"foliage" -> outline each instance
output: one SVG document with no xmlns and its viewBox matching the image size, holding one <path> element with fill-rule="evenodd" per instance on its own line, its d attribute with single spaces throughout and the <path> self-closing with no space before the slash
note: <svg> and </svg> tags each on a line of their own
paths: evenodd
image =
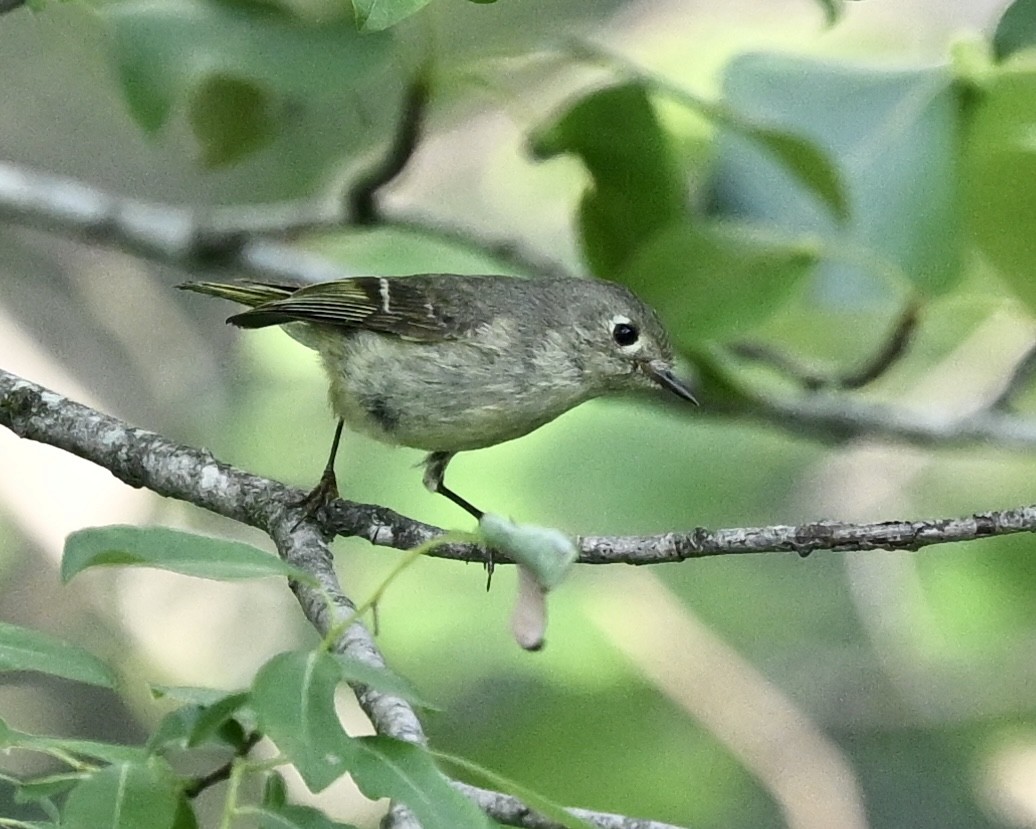
<svg viewBox="0 0 1036 829">
<path fill-rule="evenodd" d="M 937 65 L 883 66 L 794 53 L 738 50 L 726 61 L 714 98 L 692 92 L 694 84 L 583 43 L 553 44 L 549 62 L 592 82 L 521 128 L 536 170 L 562 170 L 545 186 L 554 202 L 566 199 L 579 250 L 574 268 L 625 283 L 661 311 L 683 356 L 696 370 L 703 400 L 718 407 L 795 386 L 795 375 L 738 360 L 732 347 L 749 339 L 805 351 L 816 364 L 864 360 L 904 308 L 921 308 L 927 325 L 919 350 L 929 361 L 950 352 L 1007 295 L 1012 313 L 1036 311 L 1032 232 L 1036 219 L 1036 1 L 1015 0 L 987 38 L 961 46 Z M 334 705 L 343 682 L 368 686 L 424 705 L 411 683 L 387 670 L 341 659 L 323 643 L 267 658 L 247 686 L 231 690 L 153 686 L 155 727 L 140 747 L 31 733 L 0 724 L 0 748 L 52 757 L 58 770 L 4 781 L 41 826 L 194 828 L 201 777 L 184 773 L 183 755 L 226 763 L 225 822 L 248 816 L 263 827 L 347 827 L 322 810 L 291 801 L 281 769 L 291 764 L 314 793 L 348 775 L 368 798 L 390 797 L 408 805 L 427 828 L 492 824 L 439 772 L 440 755 L 418 745 L 349 733 Z M 435 95 L 453 105 L 468 64 L 420 44 L 420 27 L 446 0 L 354 0 L 351 10 L 246 0 L 109 0 L 96 10 L 126 109 L 140 130 L 159 141 L 182 127 L 200 164 L 218 177 L 299 144 L 300 130 L 334 111 L 360 131 L 399 105 L 392 79 L 427 72 Z M 557 766 L 611 755 L 624 743 L 678 752 L 686 768 L 615 763 L 600 769 L 596 788 L 564 790 L 566 803 L 618 790 L 619 778 L 672 819 L 716 825 L 773 821 L 774 804 L 730 753 L 696 728 L 672 729 L 670 702 L 649 696 L 642 676 L 617 663 L 612 647 L 589 633 L 570 649 L 585 661 L 562 676 L 550 701 L 524 697 L 525 674 L 506 683 L 507 723 L 460 731 L 458 752 L 491 757 L 521 783 L 477 770 L 460 757 L 445 762 L 522 798 L 559 820 L 571 819 L 527 786 L 556 794 Z M 688 437 L 619 413 L 570 432 L 571 442 L 550 464 L 582 499 L 571 520 L 661 522 L 693 506 L 710 519 L 742 523 L 784 501 L 786 486 L 813 451 L 763 435 Z M 755 561 L 750 569 L 669 573 L 674 589 L 758 665 L 786 646 L 810 671 L 786 670 L 780 679 L 805 698 L 818 675 L 846 698 L 876 684 L 886 700 L 919 692 L 866 672 L 824 654 L 857 655 L 876 647 L 852 610 L 844 575 L 828 562 L 812 563 L 808 581 L 782 563 Z M 940 729 L 935 705 L 909 721 L 917 733 L 866 731 L 836 716 L 835 738 L 863 769 L 861 784 L 879 825 L 917 825 L 925 796 L 960 798 L 945 826 L 989 822 L 967 776 L 1001 729 L 1028 732 L 1032 708 L 1010 721 L 958 722 Z M 1033 626 L 1031 553 L 1017 538 L 981 560 L 975 555 L 917 568 L 929 601 L 924 614 L 906 590 L 900 610 L 926 620 L 899 658 L 921 653 L 947 671 L 1024 638 Z M 212 580 L 309 577 L 248 545 L 153 527 L 113 526 L 82 531 L 68 538 L 61 578 L 102 566 L 147 566 Z M 404 228 L 299 234 L 302 244 L 356 270 L 433 261 L 474 270 L 503 266 L 471 238 L 447 242 Z M 122 674 L 82 648 L 34 630 L 0 622 L 0 671 L 36 672 L 130 696 Z M 242 444 L 267 431 L 298 435 L 293 456 L 305 457 L 316 438 L 297 430 L 302 396 L 291 384 L 281 393 L 248 388 L 237 427 Z M 646 462 L 685 484 L 652 494 L 622 485 L 611 495 L 585 481 L 622 476 L 638 463 L 631 452 L 594 470 L 595 448 L 620 443 L 635 432 Z M 933 491 L 972 477 L 981 493 L 1011 489 L 976 458 L 956 456 L 926 482 Z M 441 684 L 463 699 L 479 676 L 468 651 L 457 656 Z M 306 381 L 297 360 L 254 345 L 255 375 L 276 371 Z M 878 391 L 893 399 L 925 381 L 928 362 L 907 368 Z M 321 185 L 369 148 L 352 144 L 320 160 Z M 847 4 L 818 0 L 819 12 L 836 33 Z M 720 767 L 702 791 L 681 798 L 688 775 Z M 556 740 L 564 756 L 534 767 L 526 755 Z M 542 205 L 541 193 L 524 179 L 506 198 Z M 898 725 L 909 706 L 892 702 L 873 717 Z M 249 755 L 260 736 L 277 746 L 273 761 Z M 505 11 L 494 7 L 457 4 L 456 16 Z M 429 729 L 445 732 L 462 714 L 448 710 Z M 435 651 L 445 623 L 412 650 Z M 475 600 L 457 595 L 449 609 L 461 616 Z M 519 38 L 511 54 L 536 62 Z"/>
</svg>

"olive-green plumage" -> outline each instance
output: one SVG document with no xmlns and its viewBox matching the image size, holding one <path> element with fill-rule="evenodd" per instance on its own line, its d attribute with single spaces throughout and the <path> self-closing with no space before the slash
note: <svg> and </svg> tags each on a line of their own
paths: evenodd
<svg viewBox="0 0 1036 829">
<path fill-rule="evenodd" d="M 661 386 L 691 400 L 690 392 L 672 376 L 673 354 L 665 332 L 655 313 L 625 288 L 601 281 L 566 278 L 530 280 L 509 277 L 434 274 L 403 277 L 358 277 L 302 286 L 255 283 L 189 282 L 182 288 L 240 302 L 250 308 L 227 321 L 248 329 L 281 324 L 290 335 L 319 353 L 330 381 L 330 398 L 334 412 L 351 427 L 383 441 L 430 451 L 426 485 L 441 492 L 444 467 L 455 452 L 490 446 L 526 434 L 581 403 L 604 394 Z"/>
</svg>

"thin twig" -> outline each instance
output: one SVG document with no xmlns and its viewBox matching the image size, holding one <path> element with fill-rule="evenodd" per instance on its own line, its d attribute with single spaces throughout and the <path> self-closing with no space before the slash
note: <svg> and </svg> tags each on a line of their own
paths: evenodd
<svg viewBox="0 0 1036 829">
<path fill-rule="evenodd" d="M 1017 364 L 1005 387 L 999 395 L 990 405 L 991 409 L 1002 412 L 1010 410 L 1018 397 L 1031 386 L 1036 374 L 1036 343 L 1034 343 Z"/>
<path fill-rule="evenodd" d="M 905 355 L 917 328 L 920 305 L 911 301 L 900 316 L 890 335 L 882 344 L 878 351 L 858 367 L 842 374 L 823 374 L 810 369 L 793 357 L 769 345 L 755 342 L 739 342 L 730 346 L 730 351 L 739 357 L 768 365 L 808 391 L 817 391 L 823 389 L 853 390 L 861 388 L 878 379 Z"/>
<path fill-rule="evenodd" d="M 206 775 L 196 778 L 184 788 L 184 795 L 189 798 L 194 798 L 207 789 L 229 778 L 236 759 L 244 757 L 261 741 L 263 735 L 258 732 L 252 732 L 235 752 L 233 758 Z"/>
<path fill-rule="evenodd" d="M 361 225 L 371 225 L 384 223 L 377 204 L 377 196 L 380 190 L 397 178 L 406 167 L 416 150 L 421 136 L 430 93 L 429 72 L 426 68 L 420 72 L 410 84 L 405 95 L 395 135 L 387 152 L 380 162 L 353 184 L 347 195 L 351 222 Z"/>
</svg>

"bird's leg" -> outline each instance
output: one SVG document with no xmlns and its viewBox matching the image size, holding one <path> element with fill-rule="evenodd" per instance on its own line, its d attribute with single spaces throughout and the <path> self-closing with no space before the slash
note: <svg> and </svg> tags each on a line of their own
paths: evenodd
<svg viewBox="0 0 1036 829">
<path fill-rule="evenodd" d="M 345 421 L 339 418 L 334 435 L 328 459 L 319 481 L 312 491 L 299 503 L 305 508 L 305 518 L 313 518 L 321 508 L 339 497 L 334 465 Z"/>
<path fill-rule="evenodd" d="M 423 482 L 426 488 L 434 493 L 441 494 L 466 511 L 479 521 L 485 513 L 445 486 L 444 481 L 445 469 L 456 453 L 450 452 L 433 452 L 428 455 L 424 461 L 425 471 Z"/>
<path fill-rule="evenodd" d="M 424 460 L 425 470 L 423 482 L 428 490 L 446 497 L 480 521 L 485 513 L 448 488 L 444 482 L 444 475 L 447 466 L 456 452 L 431 452 Z M 490 585 L 494 568 L 494 563 L 491 549 L 487 549 L 487 558 L 485 564 L 487 575 L 487 591 Z"/>
</svg>

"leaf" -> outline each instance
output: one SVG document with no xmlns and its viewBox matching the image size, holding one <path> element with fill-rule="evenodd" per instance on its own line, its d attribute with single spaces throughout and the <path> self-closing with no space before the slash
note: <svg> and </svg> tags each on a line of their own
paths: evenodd
<svg viewBox="0 0 1036 829">
<path fill-rule="evenodd" d="M 79 772 L 48 775 L 19 782 L 15 795 L 15 802 L 22 803 L 35 802 L 46 798 L 48 799 L 64 793 L 76 785 L 88 775 Z"/>
<path fill-rule="evenodd" d="M 273 103 L 267 90 L 246 79 L 213 73 L 203 78 L 190 90 L 188 98 L 188 120 L 200 147 L 202 163 L 209 167 L 217 167 L 232 163 L 270 142 L 274 137 L 277 122 L 273 112 Z"/>
<path fill-rule="evenodd" d="M 299 119 L 299 107 L 332 104 L 331 109 L 357 110 L 359 92 L 370 84 L 370 77 L 390 56 L 391 37 L 383 34 L 360 35 L 351 21 L 303 19 L 273 4 L 217 2 L 210 0 L 127 0 L 99 5 L 98 12 L 111 25 L 111 54 L 132 116 L 149 134 L 157 131 L 167 122 L 177 101 L 192 101 L 193 121 L 203 157 L 230 162 L 252 151 Z M 269 105 L 273 100 L 293 111 L 293 119 L 271 119 Z M 216 93 L 220 89 L 231 92 L 222 108 Z M 234 113 L 246 115 L 248 123 L 234 126 Z"/>
<path fill-rule="evenodd" d="M 241 708 L 249 702 L 249 694 L 245 692 L 229 693 L 207 705 L 188 704 L 167 714 L 149 739 L 147 746 L 152 753 L 170 746 L 193 747 L 208 741 L 218 741 L 238 749 L 243 743 L 245 738 L 243 726 L 235 719 Z"/>
<path fill-rule="evenodd" d="M 147 756 L 145 750 L 139 747 L 119 745 L 95 741 L 37 735 L 15 729 L 0 719 L 0 750 L 13 748 L 36 751 L 53 755 L 69 754 L 81 757 L 87 757 L 109 763 L 133 763 L 142 762 Z"/>
<path fill-rule="evenodd" d="M 385 666 L 374 666 L 346 656 L 342 654 L 332 654 L 338 663 L 341 679 L 351 683 L 359 683 L 382 692 L 392 694 L 413 704 L 429 709 L 436 708 L 433 704 L 424 700 L 411 682 Z"/>
<path fill-rule="evenodd" d="M 61 570 L 62 579 L 66 582 L 87 567 L 106 565 L 131 565 L 148 566 L 192 576 L 222 580 L 233 580 L 277 576 L 313 583 L 312 577 L 274 556 L 245 543 L 203 536 L 162 527 L 143 527 L 113 525 L 105 527 L 89 528 L 72 533 L 66 540 Z"/>
<path fill-rule="evenodd" d="M 260 728 L 294 764 L 310 789 L 315 792 L 324 789 L 352 767 L 357 751 L 355 741 L 342 729 L 334 704 L 335 691 L 342 677 L 337 661 L 323 650 L 308 652 L 290 652 L 279 654 L 265 664 L 256 675 L 252 689 L 252 702 L 258 717 Z"/>
<path fill-rule="evenodd" d="M 1006 8 L 997 25 L 992 42 L 995 58 L 1001 61 L 1016 52 L 1036 45 L 1036 0 L 1016 0 Z"/>
<path fill-rule="evenodd" d="M 108 666 L 83 649 L 59 639 L 40 632 L 0 622 L 0 671 L 11 671 L 15 670 L 36 671 L 102 687 L 113 688 L 116 680 Z"/>
<path fill-rule="evenodd" d="M 818 253 L 807 244 L 761 238 L 744 227 L 711 223 L 697 226 L 682 222 L 665 229 L 650 240 L 638 253 L 619 279 L 653 307 L 660 309 L 675 342 L 685 350 L 693 351 L 703 342 L 732 336 L 763 322 L 781 305 L 790 292 L 818 263 Z"/>
<path fill-rule="evenodd" d="M 494 825 L 474 803 L 451 786 L 436 765 L 428 751 L 420 746 L 380 735 L 378 736 L 357 738 L 358 753 L 352 775 L 360 790 L 369 798 L 386 797 L 406 803 L 424 829 L 455 829 L 460 826 L 469 829 L 489 829 Z"/>
<path fill-rule="evenodd" d="M 848 220 L 839 223 L 820 209 L 813 196 L 826 187 L 822 171 L 813 184 L 799 172 L 792 174 L 784 164 L 800 151 L 780 140 L 763 147 L 733 129 L 723 132 L 717 166 L 715 206 L 718 217 L 771 225 L 794 238 L 813 235 L 826 240 L 829 250 L 852 251 L 852 263 L 828 261 L 818 271 L 818 280 L 833 294 L 866 297 L 888 289 L 889 279 L 906 280 L 923 296 L 936 296 L 950 289 L 960 279 L 962 246 L 957 166 L 960 102 L 948 68 L 890 71 L 840 65 L 782 55 L 756 54 L 736 58 L 727 69 L 724 81 L 724 107 L 758 128 L 802 137 L 826 157 L 837 160 Z"/>
<path fill-rule="evenodd" d="M 69 793 L 63 811 L 62 828 L 70 829 L 172 829 L 180 808 L 180 791 L 176 777 L 171 768 L 162 760 L 153 757 L 142 763 L 120 763 L 107 767 L 84 780 Z"/>
<path fill-rule="evenodd" d="M 483 786 L 514 796 L 531 809 L 552 821 L 569 829 L 593 829 L 593 825 L 572 814 L 562 806 L 513 780 L 459 756 L 452 755 L 437 751 L 431 751 L 434 757 L 458 768 L 475 777 Z"/>
<path fill-rule="evenodd" d="M 547 158 L 566 153 L 578 155 L 592 180 L 581 202 L 579 216 L 583 247 L 591 270 L 599 276 L 612 276 L 620 270 L 639 246 L 657 230 L 685 214 L 685 196 L 682 175 L 667 136 L 660 124 L 645 86 L 637 82 L 599 90 L 581 99 L 551 123 L 537 129 L 531 140 L 531 150 L 537 158 Z"/>
<path fill-rule="evenodd" d="M 351 824 L 345 824 L 331 819 L 318 809 L 307 806 L 292 804 L 283 804 L 277 807 L 265 806 L 252 810 L 248 810 L 250 814 L 256 814 L 259 818 L 259 829 L 357 829 Z"/>
<path fill-rule="evenodd" d="M 384 30 L 411 16 L 426 6 L 430 0 L 352 0 L 357 26 L 361 32 L 375 32 Z"/>
<path fill-rule="evenodd" d="M 1036 189 L 1032 184 L 1036 175 L 1036 70 L 1001 70 L 978 92 L 971 111 L 971 121 L 965 138 L 964 167 L 966 210 L 972 235 L 979 248 L 1030 310 L 1036 310 L 1036 280 L 1033 275 L 1032 229 L 1036 224 Z"/>
<path fill-rule="evenodd" d="M 786 169 L 797 177 L 798 181 L 828 206 L 839 221 L 846 221 L 849 217 L 847 198 L 837 171 L 826 155 L 811 142 L 793 134 L 738 123 L 734 128 L 769 151 Z"/>
</svg>

